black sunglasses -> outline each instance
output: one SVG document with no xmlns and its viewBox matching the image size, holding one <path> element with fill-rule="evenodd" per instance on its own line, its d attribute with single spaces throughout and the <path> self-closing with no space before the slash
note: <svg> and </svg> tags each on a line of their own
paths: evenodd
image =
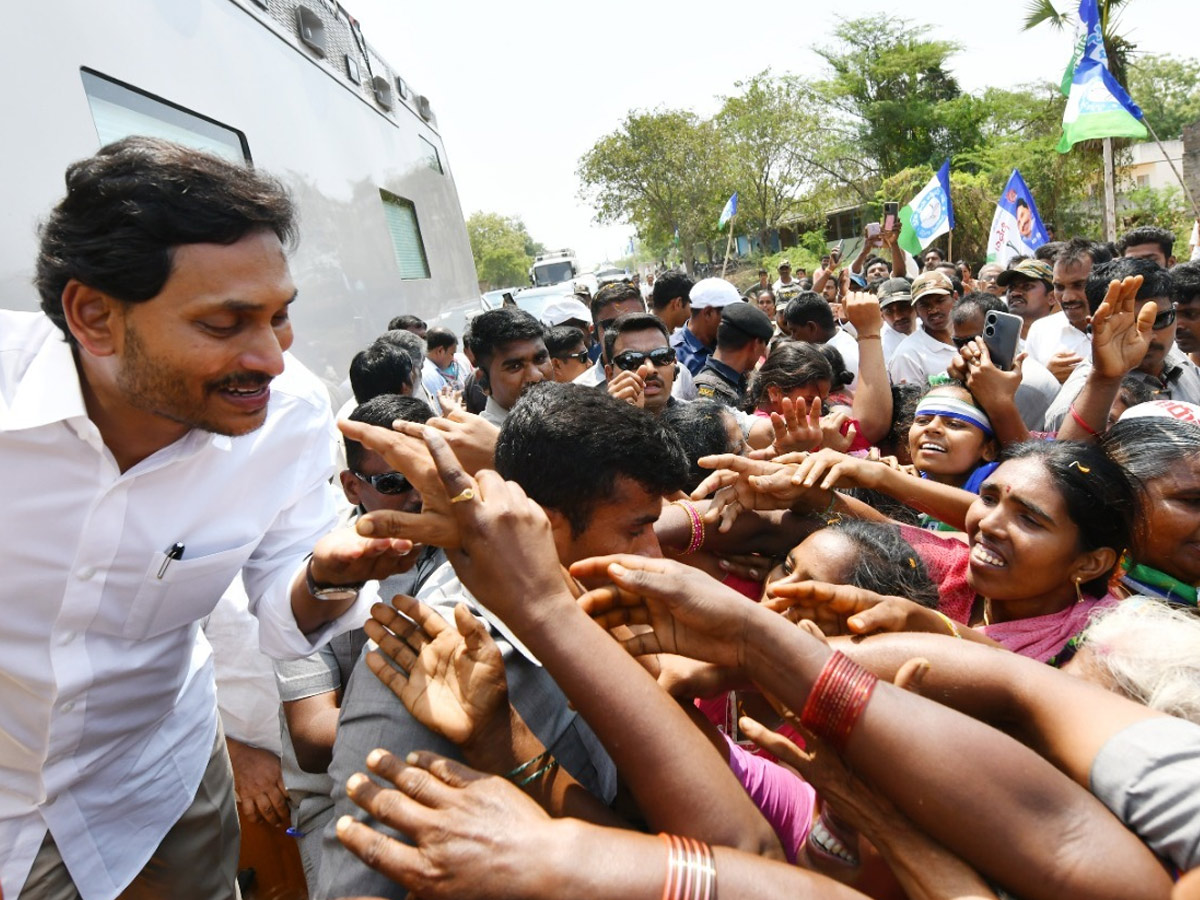
<svg viewBox="0 0 1200 900">
<path fill-rule="evenodd" d="M 674 364 L 676 357 L 674 349 L 668 348 L 660 348 L 647 352 L 630 350 L 622 352 L 613 359 L 614 365 L 623 370 L 635 370 L 648 359 L 655 367 L 663 367 Z"/>
<path fill-rule="evenodd" d="M 1152 330 L 1160 330 L 1171 326 L 1176 321 L 1176 309 L 1173 305 L 1165 311 L 1156 315 L 1152 325 Z"/>
<path fill-rule="evenodd" d="M 580 351 L 575 353 L 558 354 L 553 358 L 563 360 L 574 360 L 581 364 L 585 364 L 590 361 L 588 352 L 585 350 Z"/>
<path fill-rule="evenodd" d="M 356 477 L 369 484 L 381 494 L 393 495 L 405 493 L 413 489 L 412 485 L 403 474 L 396 472 L 389 472 L 376 475 L 367 475 L 357 472 L 352 472 Z"/>
</svg>

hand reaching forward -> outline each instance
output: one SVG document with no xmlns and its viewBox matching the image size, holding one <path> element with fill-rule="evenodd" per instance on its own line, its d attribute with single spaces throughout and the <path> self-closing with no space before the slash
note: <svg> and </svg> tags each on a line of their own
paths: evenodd
<svg viewBox="0 0 1200 900">
<path fill-rule="evenodd" d="M 395 840 L 345 815 L 337 822 L 337 836 L 344 846 L 370 866 L 426 900 L 456 900 L 485 897 L 495 899 L 537 896 L 538 867 L 526 865 L 528 855 L 554 843 L 554 823 L 538 804 L 502 778 L 486 775 L 428 751 L 411 754 L 407 765 L 385 750 L 374 750 L 367 758 L 368 769 L 396 787 L 384 789 L 359 772 L 347 780 L 347 795 L 375 819 L 413 839 L 415 847 Z"/>
<path fill-rule="evenodd" d="M 1140 312 L 1136 312 L 1136 295 L 1143 282 L 1142 276 L 1129 276 L 1118 282 L 1114 280 L 1110 284 L 1104 300 L 1091 318 L 1093 366 L 1098 375 L 1112 379 L 1119 379 L 1139 365 L 1144 358 L 1153 336 L 1153 321 L 1158 311 L 1155 305 L 1146 304 Z"/>
<path fill-rule="evenodd" d="M 365 626 L 366 633 L 380 648 L 367 656 L 367 666 L 396 695 L 419 723 L 461 746 L 480 737 L 494 717 L 507 714 L 507 685 L 502 655 L 484 626 L 471 614 L 465 603 L 455 606 L 455 628 L 434 611 L 411 597 L 397 595 L 394 599 L 395 608 L 376 603 Z M 389 657 L 395 665 L 389 664 L 383 657 Z"/>
</svg>

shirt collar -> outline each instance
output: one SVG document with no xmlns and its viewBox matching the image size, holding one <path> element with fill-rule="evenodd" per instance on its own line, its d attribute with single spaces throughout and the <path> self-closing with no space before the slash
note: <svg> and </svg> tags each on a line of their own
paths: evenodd
<svg viewBox="0 0 1200 900">
<path fill-rule="evenodd" d="M 28 367 L 21 377 L 9 407 L 0 417 L 0 430 L 19 430 L 30 429 L 57 422 L 87 416 L 78 374 L 71 346 L 56 328 L 47 334 Z"/>
<path fill-rule="evenodd" d="M 741 388 L 744 376 L 736 370 L 714 356 L 709 356 L 705 364 L 705 368 L 710 369 L 731 385 L 739 389 Z"/>
</svg>

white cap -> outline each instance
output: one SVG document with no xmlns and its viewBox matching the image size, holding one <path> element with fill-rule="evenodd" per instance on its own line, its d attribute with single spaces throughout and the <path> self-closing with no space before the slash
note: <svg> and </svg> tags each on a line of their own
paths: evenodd
<svg viewBox="0 0 1200 900">
<path fill-rule="evenodd" d="M 1188 402 L 1173 400 L 1156 400 L 1146 402 L 1130 407 L 1120 416 L 1119 421 L 1123 421 L 1141 418 L 1173 418 L 1200 426 L 1200 406 Z"/>
<path fill-rule="evenodd" d="M 589 308 L 579 300 L 572 296 L 557 299 L 547 305 L 542 314 L 542 322 L 549 327 L 554 327 L 572 320 L 579 320 L 587 323 L 591 323 L 591 314 Z"/>
<path fill-rule="evenodd" d="M 709 277 L 696 282 L 689 294 L 690 303 L 693 308 L 701 309 L 711 307 L 722 308 L 733 303 L 742 302 L 742 297 L 734 285 L 722 278 L 716 277 Z"/>
</svg>

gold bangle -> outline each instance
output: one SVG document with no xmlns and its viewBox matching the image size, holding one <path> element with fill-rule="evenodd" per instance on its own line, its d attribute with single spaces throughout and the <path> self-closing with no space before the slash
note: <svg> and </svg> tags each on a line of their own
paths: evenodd
<svg viewBox="0 0 1200 900">
<path fill-rule="evenodd" d="M 951 634 L 957 638 L 962 639 L 962 635 L 956 623 L 945 614 L 937 610 L 930 610 L 943 621 L 949 629 Z"/>
</svg>

